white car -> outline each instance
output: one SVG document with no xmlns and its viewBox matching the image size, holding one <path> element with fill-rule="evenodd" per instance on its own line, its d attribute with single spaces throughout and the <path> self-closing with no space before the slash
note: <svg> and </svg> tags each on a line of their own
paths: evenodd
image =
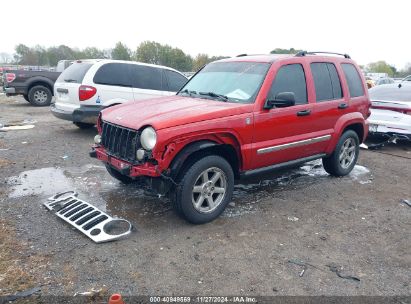
<svg viewBox="0 0 411 304">
<path fill-rule="evenodd" d="M 107 107 L 123 103 L 129 101 L 137 101 L 162 96 L 173 95 L 187 82 L 187 78 L 181 73 L 171 68 L 167 67 L 136 62 L 101 59 L 102 60 L 79 60 L 75 62 L 62 73 L 56 81 L 54 85 L 54 90 L 55 102 L 51 107 L 51 111 L 55 117 L 71 121 L 80 128 L 87 128 L 95 125 L 100 111 Z"/>
<path fill-rule="evenodd" d="M 390 136 L 394 135 L 400 138 L 411 140 L 411 83 L 393 83 L 374 87 L 369 90 L 370 99 L 372 103 L 371 111 L 371 115 L 368 119 L 369 123 L 369 132 L 372 134 L 382 134 Z"/>
</svg>

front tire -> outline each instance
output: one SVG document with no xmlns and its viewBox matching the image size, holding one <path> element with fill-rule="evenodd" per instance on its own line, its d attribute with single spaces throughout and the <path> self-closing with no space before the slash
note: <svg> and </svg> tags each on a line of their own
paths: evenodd
<svg viewBox="0 0 411 304">
<path fill-rule="evenodd" d="M 326 172 L 331 175 L 338 176 L 343 176 L 347 175 L 351 172 L 355 165 L 357 161 L 359 153 L 359 139 L 357 133 L 352 130 L 345 131 L 340 138 L 333 153 L 328 157 L 323 158 L 323 166 Z"/>
<path fill-rule="evenodd" d="M 175 190 L 175 194 L 172 200 L 172 203 L 176 213 L 189 222 L 195 224 L 203 224 L 214 220 L 223 212 L 227 205 L 231 201 L 234 185 L 234 174 L 231 165 L 222 157 L 215 155 L 209 155 L 198 160 L 189 167 L 182 173 L 182 177 L 178 185 Z"/>
<path fill-rule="evenodd" d="M 108 165 L 106 165 L 106 168 L 108 172 L 111 176 L 119 181 L 124 184 L 129 184 L 133 182 L 134 180 L 127 176 L 123 175 L 119 172 Z"/>
<path fill-rule="evenodd" d="M 49 106 L 51 102 L 52 96 L 50 89 L 46 87 L 41 85 L 38 85 L 33 87 L 29 90 L 28 99 L 31 104 L 35 106 Z"/>
</svg>

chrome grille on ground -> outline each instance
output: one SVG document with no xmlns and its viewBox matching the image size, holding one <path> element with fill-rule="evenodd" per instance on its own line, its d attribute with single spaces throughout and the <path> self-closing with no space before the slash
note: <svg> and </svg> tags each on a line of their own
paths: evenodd
<svg viewBox="0 0 411 304">
<path fill-rule="evenodd" d="M 136 158 L 136 151 L 140 146 L 139 133 L 140 132 L 102 121 L 102 128 L 101 143 L 106 150 L 108 154 L 133 163 L 138 163 L 138 160 Z"/>
<path fill-rule="evenodd" d="M 54 196 L 49 198 L 48 201 L 43 204 L 47 209 L 54 212 L 59 217 L 76 228 L 97 243 L 112 241 L 123 237 L 131 233 L 132 226 L 130 222 L 126 220 L 118 218 L 114 218 L 83 200 L 77 198 L 78 194 L 73 191 L 68 191 L 66 192 L 59 193 Z"/>
</svg>

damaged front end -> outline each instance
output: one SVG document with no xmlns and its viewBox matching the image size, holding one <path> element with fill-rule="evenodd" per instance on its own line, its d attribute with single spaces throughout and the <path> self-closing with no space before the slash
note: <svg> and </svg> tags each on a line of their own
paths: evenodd
<svg viewBox="0 0 411 304">
<path fill-rule="evenodd" d="M 108 122 L 99 119 L 98 124 L 99 133 L 94 140 L 95 144 L 90 152 L 90 156 L 98 159 L 117 172 L 132 181 L 143 180 L 146 182 L 150 191 L 157 195 L 162 196 L 166 195 L 175 183 L 172 179 L 163 172 L 153 154 L 153 150 L 156 143 L 155 132 L 152 127 L 146 127 L 141 130 L 134 130 Z"/>
</svg>

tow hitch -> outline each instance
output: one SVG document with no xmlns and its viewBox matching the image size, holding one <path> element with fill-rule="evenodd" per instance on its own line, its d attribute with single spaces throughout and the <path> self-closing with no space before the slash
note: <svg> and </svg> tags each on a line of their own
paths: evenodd
<svg viewBox="0 0 411 304">
<path fill-rule="evenodd" d="M 78 193 L 71 191 L 59 193 L 49 198 L 43 205 L 50 211 L 52 211 L 59 217 L 76 228 L 97 243 L 113 241 L 131 234 L 132 226 L 130 222 L 124 219 L 111 217 L 111 216 L 88 203 L 78 198 Z"/>
</svg>

